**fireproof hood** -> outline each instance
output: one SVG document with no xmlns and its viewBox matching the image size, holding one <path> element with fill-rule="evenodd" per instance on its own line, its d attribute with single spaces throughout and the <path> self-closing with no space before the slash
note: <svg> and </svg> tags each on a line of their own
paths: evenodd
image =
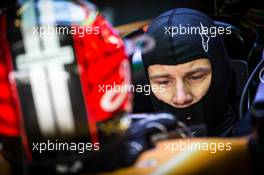
<svg viewBox="0 0 264 175">
<path fill-rule="evenodd" d="M 231 108 L 228 101 L 231 85 L 231 73 L 228 56 L 221 36 L 225 31 L 228 35 L 228 29 L 220 29 L 219 33 L 215 32 L 218 28 L 212 20 L 206 15 L 201 12 L 192 9 L 178 8 L 165 12 L 152 21 L 148 28 L 147 33 L 149 35 L 154 39 L 156 43 L 153 50 L 142 55 L 144 67 L 146 72 L 148 82 L 149 84 L 148 72 L 147 70 L 150 65 L 158 64 L 165 65 L 175 65 L 188 62 L 200 58 L 208 58 L 210 61 L 212 69 L 212 78 L 210 87 L 206 95 L 198 102 L 186 108 L 176 108 L 156 98 L 156 97 L 152 92 L 150 96 L 155 110 L 158 111 L 164 111 L 172 113 L 188 125 L 194 125 L 205 124 L 206 126 L 208 135 L 215 136 L 223 136 L 230 131 L 235 119 Z"/>
</svg>

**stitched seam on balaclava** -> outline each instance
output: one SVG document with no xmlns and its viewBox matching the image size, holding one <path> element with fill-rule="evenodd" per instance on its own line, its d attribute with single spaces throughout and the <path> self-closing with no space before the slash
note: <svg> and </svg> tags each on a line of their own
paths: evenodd
<svg viewBox="0 0 264 175">
<path fill-rule="evenodd" d="M 168 19 L 168 27 L 171 27 L 172 26 L 172 22 L 173 20 L 174 14 L 176 11 L 176 9 L 174 9 L 171 13 Z M 169 35 L 170 49 L 171 54 L 175 49 L 175 47 L 173 43 L 173 37 L 170 35 Z M 169 56 L 173 58 L 173 55 Z"/>
</svg>

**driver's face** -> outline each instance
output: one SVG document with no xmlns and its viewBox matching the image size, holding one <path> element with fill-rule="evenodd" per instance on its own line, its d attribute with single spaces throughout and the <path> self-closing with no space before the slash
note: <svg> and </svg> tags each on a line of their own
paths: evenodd
<svg viewBox="0 0 264 175">
<path fill-rule="evenodd" d="M 160 100 L 177 108 L 184 108 L 189 106 L 197 102 L 207 93 L 211 83 L 212 75 L 211 65 L 209 59 L 205 58 L 200 58 L 202 59 L 198 59 L 183 64 L 171 65 L 160 65 L 158 64 L 149 66 L 148 69 L 149 78 L 151 86 L 154 87 L 153 85 L 160 86 L 159 91 L 153 91 L 154 95 Z"/>
</svg>

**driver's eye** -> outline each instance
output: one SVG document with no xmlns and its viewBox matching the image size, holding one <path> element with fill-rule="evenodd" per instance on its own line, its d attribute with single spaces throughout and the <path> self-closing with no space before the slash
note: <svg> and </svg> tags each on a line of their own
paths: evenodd
<svg viewBox="0 0 264 175">
<path fill-rule="evenodd" d="M 156 79 L 158 80 L 154 80 L 153 83 L 158 85 L 161 86 L 162 85 L 163 86 L 167 86 L 171 84 L 172 82 L 172 80 L 168 79 Z"/>
<path fill-rule="evenodd" d="M 158 84 L 161 85 L 167 85 L 171 82 L 168 80 L 164 81 L 155 82 Z"/>
<path fill-rule="evenodd" d="M 204 77 L 202 76 L 191 76 L 190 79 L 193 80 L 198 80 Z"/>
<path fill-rule="evenodd" d="M 187 77 L 187 81 L 189 81 L 191 83 L 199 83 L 203 81 L 206 77 L 206 75 L 204 74 L 200 74 L 198 75 L 194 75 Z"/>
</svg>

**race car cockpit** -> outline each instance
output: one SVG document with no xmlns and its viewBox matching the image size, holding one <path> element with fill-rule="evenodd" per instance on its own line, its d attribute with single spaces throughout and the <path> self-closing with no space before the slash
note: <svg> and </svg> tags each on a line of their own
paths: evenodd
<svg viewBox="0 0 264 175">
<path fill-rule="evenodd" d="M 263 174 L 264 153 L 264 13 L 261 2 L 254 2 L 239 0 L 232 0 L 205 2 L 200 0 L 182 1 L 154 1 L 150 2 L 137 0 L 110 1 L 62 0 L 12 0 L 11 2 L 0 2 L 0 175 L 17 174 L 104 174 L 120 175 L 173 174 Z M 159 92 L 164 86 L 166 90 L 159 94 L 154 92 L 156 84 Z M 180 105 L 175 103 L 181 100 L 186 102 Z M 149 70 L 152 65 L 152 78 Z M 185 32 L 181 33 L 183 26 Z"/>
</svg>

